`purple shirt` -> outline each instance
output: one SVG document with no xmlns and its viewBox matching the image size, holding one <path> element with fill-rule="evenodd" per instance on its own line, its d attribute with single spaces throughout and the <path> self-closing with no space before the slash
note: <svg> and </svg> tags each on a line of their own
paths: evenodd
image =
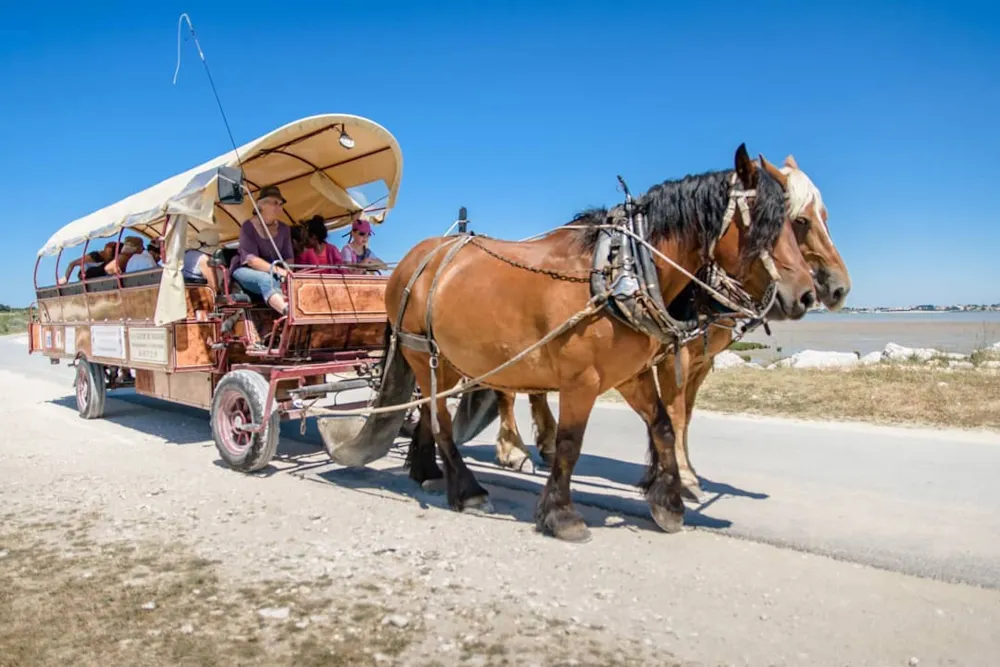
<svg viewBox="0 0 1000 667">
<path fill-rule="evenodd" d="M 275 255 L 274 247 L 266 236 L 262 237 L 258 233 L 252 221 L 248 219 L 242 224 L 238 244 L 238 252 L 233 258 L 230 268 L 230 272 L 246 264 L 249 257 L 254 256 L 271 263 L 279 259 L 283 259 L 288 262 L 294 262 L 294 252 L 289 227 L 279 221 L 277 231 L 274 235 L 274 243 L 281 252 L 281 258 Z"/>
</svg>

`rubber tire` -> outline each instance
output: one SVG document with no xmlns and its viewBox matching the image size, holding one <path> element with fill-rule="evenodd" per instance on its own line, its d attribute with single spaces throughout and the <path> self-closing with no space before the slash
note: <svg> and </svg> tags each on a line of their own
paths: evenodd
<svg viewBox="0 0 1000 667">
<path fill-rule="evenodd" d="M 88 400 L 85 406 L 81 404 L 79 393 L 75 392 L 78 412 L 81 417 L 87 419 L 97 419 L 104 415 L 107 392 L 104 369 L 100 364 L 96 364 L 80 358 L 77 362 L 77 371 L 74 383 L 74 390 L 78 384 L 82 380 L 88 384 Z"/>
<path fill-rule="evenodd" d="M 269 383 L 262 375 L 254 371 L 239 369 L 227 373 L 219 382 L 214 392 L 210 415 L 212 430 L 216 446 L 222 459 L 233 469 L 244 472 L 255 472 L 267 466 L 276 453 L 280 434 L 280 413 L 273 409 L 264 430 L 251 435 L 249 445 L 240 456 L 231 452 L 223 445 L 219 409 L 228 393 L 237 393 L 248 405 L 254 425 L 261 423 L 269 389 Z"/>
</svg>

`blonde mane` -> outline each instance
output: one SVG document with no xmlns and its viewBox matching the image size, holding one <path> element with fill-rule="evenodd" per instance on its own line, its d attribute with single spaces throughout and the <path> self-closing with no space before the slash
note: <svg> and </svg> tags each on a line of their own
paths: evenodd
<svg viewBox="0 0 1000 667">
<path fill-rule="evenodd" d="M 790 218 L 808 217 L 822 224 L 824 230 L 829 237 L 829 230 L 823 214 L 826 210 L 819 190 L 805 173 L 794 164 L 794 158 L 791 166 L 787 163 L 779 169 L 787 178 L 787 184 L 786 195 L 788 203 Z"/>
</svg>

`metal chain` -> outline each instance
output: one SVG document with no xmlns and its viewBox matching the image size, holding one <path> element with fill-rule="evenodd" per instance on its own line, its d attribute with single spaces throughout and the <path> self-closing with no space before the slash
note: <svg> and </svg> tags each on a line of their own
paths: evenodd
<svg viewBox="0 0 1000 667">
<path fill-rule="evenodd" d="M 579 283 L 590 283 L 589 275 L 585 277 L 566 275 L 552 270 L 529 266 L 503 256 L 489 249 L 477 242 L 477 238 L 473 238 L 472 244 L 479 248 L 484 252 L 497 259 L 514 267 L 536 273 L 547 275 L 553 278 L 570 282 Z M 593 269 L 588 274 L 597 273 Z"/>
</svg>

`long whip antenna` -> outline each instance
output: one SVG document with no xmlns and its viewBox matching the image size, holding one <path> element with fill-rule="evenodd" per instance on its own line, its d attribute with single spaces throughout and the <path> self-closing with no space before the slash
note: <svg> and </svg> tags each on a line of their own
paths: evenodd
<svg viewBox="0 0 1000 667">
<path fill-rule="evenodd" d="M 242 161 L 213 79 L 207 62 L 188 14 L 185 12 L 180 15 L 178 22 L 177 45 L 177 60 L 173 82 L 175 86 L 181 63 L 181 41 L 183 22 L 186 21 L 209 80 L 212 90 L 238 162 L 242 169 Z M 281 262 L 288 266 L 267 226 L 262 224 L 263 229 L 270 243 Z M 255 199 L 249 189 L 243 186 L 249 196 L 252 205 L 257 217 L 263 223 L 263 219 Z"/>
<path fill-rule="evenodd" d="M 201 47 L 189 16 L 186 12 L 180 15 L 178 23 L 177 42 L 177 59 L 173 83 L 175 86 L 181 63 L 181 42 L 183 22 L 186 21 L 192 38 L 195 44 L 209 80 L 217 104 L 239 164 L 242 168 L 242 162 L 229 124 L 203 51 Z"/>
</svg>

